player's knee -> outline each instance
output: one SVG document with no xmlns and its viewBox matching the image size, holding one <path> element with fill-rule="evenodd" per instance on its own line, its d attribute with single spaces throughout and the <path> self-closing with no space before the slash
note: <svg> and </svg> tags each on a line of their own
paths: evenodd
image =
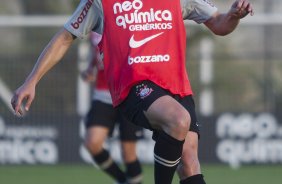
<svg viewBox="0 0 282 184">
<path fill-rule="evenodd" d="M 86 139 L 84 143 L 86 148 L 87 148 L 90 153 L 95 154 L 99 153 L 103 148 L 103 143 L 97 140 L 90 139 Z"/>
<path fill-rule="evenodd" d="M 176 128 L 180 131 L 182 131 L 186 133 L 188 132 L 190 125 L 190 120 L 191 122 L 190 117 L 191 116 L 186 115 L 185 116 L 181 116 L 176 118 Z"/>
<path fill-rule="evenodd" d="M 169 124 L 170 130 L 173 134 L 173 135 L 177 135 L 175 136 L 177 137 L 173 136 L 174 137 L 181 140 L 185 139 L 186 136 L 189 129 L 191 120 L 189 115 L 190 114 L 185 112 L 186 113 L 179 114 L 179 113 L 173 118 L 174 120 L 170 125 Z"/>
</svg>

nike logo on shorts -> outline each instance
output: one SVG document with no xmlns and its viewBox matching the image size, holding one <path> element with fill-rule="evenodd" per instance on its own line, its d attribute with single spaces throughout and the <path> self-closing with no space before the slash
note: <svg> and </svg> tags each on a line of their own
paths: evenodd
<svg viewBox="0 0 282 184">
<path fill-rule="evenodd" d="M 155 34 L 151 36 L 150 36 L 138 41 L 134 40 L 134 35 L 132 35 L 129 41 L 129 46 L 132 48 L 137 48 L 141 46 L 155 38 L 161 35 L 162 34 L 164 33 L 162 31 L 161 33 Z"/>
</svg>

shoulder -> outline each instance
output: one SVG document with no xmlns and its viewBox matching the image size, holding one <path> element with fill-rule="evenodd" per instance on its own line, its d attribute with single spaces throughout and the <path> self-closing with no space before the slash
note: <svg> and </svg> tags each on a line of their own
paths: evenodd
<svg viewBox="0 0 282 184">
<path fill-rule="evenodd" d="M 215 6 L 212 2 L 211 0 L 180 0 L 182 6 L 186 6 L 188 5 L 193 6 L 202 5 L 206 5 L 214 7 Z"/>
<path fill-rule="evenodd" d="M 103 11 L 102 4 L 101 0 L 81 0 L 75 11 L 64 26 L 67 30 L 77 37 L 82 38 L 87 37 L 87 36 L 92 30 L 97 32 L 101 34 L 103 31 Z"/>
<path fill-rule="evenodd" d="M 201 23 L 208 18 L 214 14 L 217 10 L 216 6 L 209 0 L 180 0 L 181 4 L 182 10 L 183 19 L 187 19 L 197 21 L 195 22 Z"/>
</svg>

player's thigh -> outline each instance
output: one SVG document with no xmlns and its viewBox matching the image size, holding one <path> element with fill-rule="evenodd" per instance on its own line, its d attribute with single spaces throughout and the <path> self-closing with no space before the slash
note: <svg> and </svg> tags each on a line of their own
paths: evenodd
<svg viewBox="0 0 282 184">
<path fill-rule="evenodd" d="M 118 123 L 119 125 L 119 137 L 122 142 L 134 142 L 138 141 L 138 140 L 143 138 L 144 136 L 143 128 L 140 126 L 138 126 L 128 120 L 123 114 L 119 113 Z"/>
<path fill-rule="evenodd" d="M 134 161 L 137 159 L 136 152 L 136 145 L 138 140 L 143 138 L 144 136 L 143 128 L 134 124 L 126 119 L 123 115 L 120 112 L 118 121 L 119 123 L 119 129 L 121 144 L 122 155 L 124 162 L 129 163 Z"/>
<path fill-rule="evenodd" d="M 186 124 L 187 122 L 187 131 L 188 129 L 188 124 L 190 121 L 190 116 L 188 111 L 178 102 L 173 98 L 171 96 L 165 95 L 155 100 L 150 106 L 147 111 L 144 112 L 145 116 L 150 120 L 151 126 L 157 129 L 161 129 L 159 128 L 162 127 L 162 129 L 170 129 L 179 125 L 176 125 L 182 123 Z"/>
<path fill-rule="evenodd" d="M 189 114 L 187 110 L 179 103 L 174 99 L 173 94 L 150 81 L 143 81 L 132 87 L 127 97 L 123 103 L 118 106 L 118 108 L 126 117 L 130 121 L 139 126 L 152 130 L 160 129 L 159 125 L 166 126 L 166 124 L 172 125 L 172 122 L 177 122 L 181 118 L 185 118 L 189 119 Z"/>
<path fill-rule="evenodd" d="M 87 130 L 93 127 L 104 127 L 104 128 L 109 130 L 109 135 L 113 131 L 116 121 L 118 114 L 117 110 L 113 108 L 112 104 L 108 104 L 97 100 L 93 100 L 91 106 L 90 110 L 89 110 L 85 119 L 85 126 Z"/>
</svg>

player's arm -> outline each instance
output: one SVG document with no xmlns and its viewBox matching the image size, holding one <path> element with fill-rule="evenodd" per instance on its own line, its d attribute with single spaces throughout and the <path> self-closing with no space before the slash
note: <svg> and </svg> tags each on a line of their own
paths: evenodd
<svg viewBox="0 0 282 184">
<path fill-rule="evenodd" d="M 35 88 L 40 79 L 55 65 L 60 61 L 67 51 L 71 45 L 75 37 L 64 28 L 62 28 L 51 40 L 42 52 L 39 57 L 31 72 L 28 76 L 25 81 L 15 92 L 11 100 L 12 107 L 17 115 L 23 115 L 23 111 L 24 110 L 20 109 L 24 99 L 25 101 L 26 99 L 25 110 L 28 111 L 33 100 L 35 95 Z"/>
<path fill-rule="evenodd" d="M 28 77 L 27 80 L 28 82 L 36 84 L 41 79 L 43 75 L 47 72 L 56 64 L 60 61 L 67 51 L 71 45 L 75 37 L 64 28 L 62 28 L 51 40 L 42 52 L 39 57 L 32 71 Z"/>
<path fill-rule="evenodd" d="M 93 1 L 81 0 L 78 6 L 75 11 L 67 22 L 64 26 L 53 38 L 42 52 L 37 61 L 32 71 L 27 78 L 23 84 L 15 92 L 11 100 L 12 107 L 14 108 L 15 114 L 19 115 L 23 115 L 23 111 L 19 108 L 25 99 L 27 101 L 25 105 L 25 110 L 29 110 L 31 104 L 34 98 L 35 94 L 35 88 L 37 84 L 44 74 L 50 70 L 53 66 L 59 62 L 71 45 L 75 37 L 83 38 L 87 36 L 92 29 L 100 33 L 104 32 L 103 31 L 103 16 L 102 5 L 101 1 Z M 84 16 L 82 20 L 81 19 L 82 12 Z M 89 11 L 84 11 L 87 9 Z"/>
<path fill-rule="evenodd" d="M 94 69 L 96 69 L 97 61 L 98 63 L 97 58 L 97 48 L 98 50 L 97 46 L 93 46 L 92 44 L 92 50 L 93 52 L 91 54 L 92 57 L 90 58 L 87 68 L 81 72 L 81 76 L 84 81 L 89 82 L 95 82 L 96 80 L 96 72 L 98 72 Z"/>
<path fill-rule="evenodd" d="M 232 5 L 230 9 L 227 13 L 221 13 L 217 12 L 208 20 L 204 23 L 211 31 L 217 35 L 221 35 L 222 36 L 226 35 L 230 33 L 236 28 L 239 23 L 240 19 L 244 18 L 248 14 L 252 15 L 254 14 L 252 5 L 251 4 L 248 0 L 236 0 Z"/>
</svg>

